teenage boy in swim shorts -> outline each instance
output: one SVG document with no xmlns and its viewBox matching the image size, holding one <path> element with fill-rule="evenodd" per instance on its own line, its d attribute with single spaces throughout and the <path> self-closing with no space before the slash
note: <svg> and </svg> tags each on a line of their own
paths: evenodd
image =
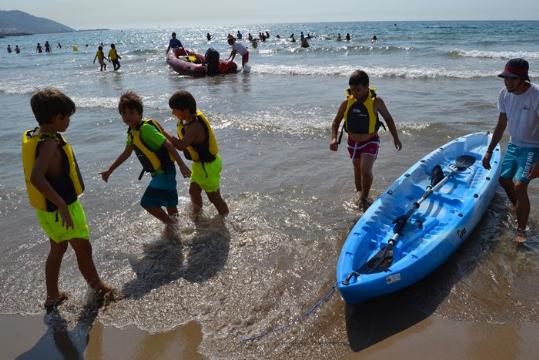
<svg viewBox="0 0 539 360">
<path fill-rule="evenodd" d="M 348 150 L 353 163 L 356 189 L 360 197 L 359 204 L 365 210 L 370 206 L 369 193 L 373 180 L 372 168 L 377 157 L 380 143 L 378 132 L 379 127 L 384 125 L 379 121 L 378 114 L 381 114 L 385 121 L 393 138 L 395 148 L 400 151 L 402 147 L 394 121 L 383 100 L 369 86 L 369 78 L 366 72 L 356 69 L 349 78 L 349 87 L 346 100 L 342 102 L 333 121 L 331 131 L 330 150 L 337 151 L 339 143 L 337 136 L 340 123 L 344 119 L 343 130 L 348 133 Z"/>
<path fill-rule="evenodd" d="M 178 165 L 183 176 L 188 177 L 191 173 L 172 144 L 166 139 L 163 129 L 157 121 L 150 119 L 143 119 L 143 106 L 142 99 L 135 93 L 130 91 L 123 94 L 120 98 L 118 109 L 124 122 L 128 127 L 128 132 L 126 146 L 124 150 L 107 170 L 100 173 L 106 183 L 114 170 L 130 157 L 134 150 L 143 167 L 142 177 L 144 172 L 151 172 L 152 179 L 143 195 L 140 203 L 143 208 L 160 221 L 166 225 L 164 235 L 169 235 L 175 232 L 176 217 L 178 213 L 178 196 L 176 185 L 174 159 Z M 162 208 L 166 208 L 166 213 Z"/>
<path fill-rule="evenodd" d="M 202 211 L 202 191 L 204 190 L 210 201 L 216 208 L 220 216 L 225 217 L 229 212 L 228 206 L 220 194 L 220 176 L 222 168 L 222 163 L 214 133 L 209 122 L 203 113 L 198 110 L 194 97 L 188 91 L 176 91 L 169 100 L 169 105 L 172 110 L 172 114 L 178 119 L 177 128 L 178 139 L 167 134 L 167 136 L 176 148 L 183 151 L 186 158 L 193 161 L 190 187 L 189 191 L 191 199 L 193 216 L 195 220 Z"/>
<path fill-rule="evenodd" d="M 517 243 L 524 243 L 527 238 L 527 226 L 530 209 L 530 203 L 528 195 L 528 185 L 531 180 L 539 176 L 539 86 L 531 83 L 528 75 L 529 65 L 525 59 L 517 58 L 508 61 L 503 72 L 497 75 L 504 79 L 505 87 L 501 89 L 498 98 L 499 117 L 491 141 L 483 158 L 483 165 L 486 169 L 490 169 L 490 161 L 493 150 L 501 139 L 507 126 L 511 138 L 503 159 L 499 183 L 504 189 L 516 212 L 518 226 L 513 241 Z"/>
<path fill-rule="evenodd" d="M 87 283 L 99 295 L 111 294 L 112 289 L 101 280 L 94 265 L 87 221 L 83 208 L 78 198 L 85 188 L 72 148 L 59 133 L 68 129 L 71 115 L 76 111 L 75 105 L 71 99 L 56 89 L 47 88 L 32 94 L 31 107 L 39 126 L 33 130 L 26 130 L 22 139 L 23 166 L 27 190 L 30 202 L 35 209 L 39 224 L 50 239 L 50 248 L 45 270 L 47 297 L 44 305 L 47 311 L 51 311 L 67 299 L 67 295 L 58 289 L 58 277 L 63 256 L 70 244 L 75 252 L 79 269 Z"/>
</svg>

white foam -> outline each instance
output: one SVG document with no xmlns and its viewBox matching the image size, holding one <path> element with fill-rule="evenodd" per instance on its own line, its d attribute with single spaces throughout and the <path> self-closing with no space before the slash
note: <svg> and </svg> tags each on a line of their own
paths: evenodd
<svg viewBox="0 0 539 360">
<path fill-rule="evenodd" d="M 493 59 L 502 59 L 507 60 L 513 58 L 539 59 L 539 52 L 517 51 L 492 51 L 472 50 L 468 50 L 456 49 L 452 51 L 451 50 L 450 55 L 458 57 L 482 58 Z"/>
<path fill-rule="evenodd" d="M 436 68 L 389 67 L 366 67 L 362 68 L 372 77 L 379 78 L 429 79 L 450 78 L 465 79 L 495 77 L 498 73 L 495 71 L 467 70 L 454 69 Z M 266 65 L 258 64 L 252 68 L 252 73 L 291 76 L 349 76 L 351 72 L 358 68 L 355 66 L 341 65 L 331 66 L 280 65 Z"/>
</svg>

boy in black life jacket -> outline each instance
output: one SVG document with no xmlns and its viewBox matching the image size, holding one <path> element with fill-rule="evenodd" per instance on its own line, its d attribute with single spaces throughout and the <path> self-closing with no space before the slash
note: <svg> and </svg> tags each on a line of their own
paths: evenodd
<svg viewBox="0 0 539 360">
<path fill-rule="evenodd" d="M 198 110 L 194 97 L 188 91 L 176 91 L 169 100 L 169 105 L 174 116 L 178 119 L 177 131 L 178 138 L 167 136 L 177 149 L 184 151 L 185 157 L 193 162 L 190 189 L 193 215 L 195 219 L 202 211 L 202 189 L 206 192 L 208 198 L 215 206 L 220 216 L 225 217 L 229 212 L 228 206 L 220 194 L 220 176 L 222 165 L 215 136 L 209 122 L 203 113 Z"/>
<path fill-rule="evenodd" d="M 125 124 L 129 126 L 126 146 L 124 150 L 107 170 L 101 173 L 102 179 L 107 183 L 109 177 L 115 169 L 128 159 L 134 150 L 143 167 L 140 179 L 144 172 L 150 172 L 152 177 L 151 181 L 142 197 L 140 204 L 148 212 L 166 225 L 164 235 L 168 236 L 175 232 L 178 198 L 175 179 L 176 173 L 174 163 L 176 161 L 183 176 L 188 177 L 191 173 L 172 144 L 165 138 L 163 129 L 157 121 L 150 119 L 143 119 L 143 106 L 141 98 L 133 92 L 129 91 L 122 95 L 119 102 L 118 109 Z M 164 206 L 167 211 L 162 210 Z"/>
<path fill-rule="evenodd" d="M 342 102 L 332 124 L 331 132 L 330 150 L 337 151 L 340 142 L 337 138 L 340 122 L 344 119 L 343 130 L 348 133 L 348 150 L 353 163 L 356 189 L 360 196 L 359 203 L 364 211 L 369 207 L 371 202 L 368 197 L 373 180 L 372 169 L 377 156 L 380 142 L 378 131 L 379 127 L 383 126 L 378 117 L 380 113 L 387 124 L 393 139 L 395 148 L 400 151 L 402 147 L 394 121 L 383 100 L 377 96 L 374 90 L 369 87 L 369 78 L 365 71 L 357 70 L 350 75 L 347 100 Z"/>
<path fill-rule="evenodd" d="M 23 136 L 22 144 L 23 166 L 27 190 L 30 203 L 35 209 L 39 224 L 50 239 L 50 250 L 46 263 L 45 273 L 47 293 L 45 307 L 49 313 L 67 299 L 67 295 L 58 289 L 58 280 L 62 258 L 70 243 L 75 252 L 79 269 L 87 283 L 99 295 L 113 295 L 112 290 L 100 279 L 93 261 L 87 221 L 83 208 L 78 198 L 84 190 L 84 184 L 71 146 L 59 133 L 66 131 L 70 122 L 70 117 L 75 111 L 75 105 L 71 99 L 55 88 L 47 88 L 34 93 L 31 99 L 31 108 L 40 127 L 30 130 L 26 130 Z"/>
</svg>

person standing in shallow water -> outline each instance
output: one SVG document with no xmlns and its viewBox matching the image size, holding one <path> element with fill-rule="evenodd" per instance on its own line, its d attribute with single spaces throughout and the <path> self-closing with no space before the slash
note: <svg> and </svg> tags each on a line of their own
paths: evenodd
<svg viewBox="0 0 539 360">
<path fill-rule="evenodd" d="M 370 205 L 371 201 L 368 197 L 373 180 L 372 169 L 378 154 L 380 140 L 378 134 L 379 127 L 383 126 L 377 114 L 381 114 L 388 126 L 393 139 L 395 148 L 400 151 L 402 147 L 394 121 L 384 102 L 369 85 L 369 78 L 366 72 L 356 69 L 349 78 L 349 87 L 346 100 L 342 102 L 332 124 L 331 130 L 330 151 L 337 151 L 340 140 L 337 136 L 340 123 L 344 119 L 343 131 L 348 133 L 347 147 L 353 163 L 355 183 L 356 189 L 359 195 L 359 204 L 365 211 Z"/>
<path fill-rule="evenodd" d="M 518 226 L 513 240 L 517 243 L 524 243 L 527 239 L 527 226 L 530 210 L 530 203 L 528 195 L 528 184 L 533 179 L 539 177 L 539 86 L 531 83 L 528 75 L 529 65 L 525 59 L 517 58 L 508 61 L 503 72 L 497 75 L 504 79 L 505 86 L 500 92 L 498 98 L 498 108 L 499 112 L 498 121 L 493 134 L 492 139 L 482 160 L 484 168 L 490 169 L 490 161 L 493 150 L 501 139 L 506 127 L 511 137 L 501 166 L 500 184 L 504 189 L 516 212 Z"/>
<path fill-rule="evenodd" d="M 45 267 L 45 274 L 47 297 L 44 305 L 49 313 L 67 299 L 67 295 L 59 290 L 58 279 L 62 260 L 69 244 L 74 249 L 79 269 L 87 283 L 100 296 L 112 295 L 112 289 L 101 280 L 94 265 L 87 221 L 83 208 L 78 198 L 84 191 L 84 184 L 72 149 L 60 133 L 66 131 L 70 123 L 70 116 L 75 113 L 75 105 L 71 99 L 56 89 L 46 88 L 33 94 L 30 101 L 31 107 L 39 127 L 24 132 L 22 148 L 24 175 L 30 204 L 34 207 L 39 224 L 49 238 L 50 248 Z"/>
</svg>

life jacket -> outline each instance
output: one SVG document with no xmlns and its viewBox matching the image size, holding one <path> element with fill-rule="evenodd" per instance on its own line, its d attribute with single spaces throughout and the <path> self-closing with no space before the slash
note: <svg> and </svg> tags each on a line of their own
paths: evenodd
<svg viewBox="0 0 539 360">
<path fill-rule="evenodd" d="M 206 136 L 204 142 L 197 144 L 193 144 L 189 146 L 184 150 L 184 154 L 187 159 L 197 162 L 207 163 L 211 162 L 215 159 L 218 152 L 218 147 L 213 130 L 204 114 L 200 111 L 197 111 L 194 121 L 184 124 L 183 121 L 179 121 L 177 127 L 177 132 L 179 140 L 183 140 L 185 133 L 185 127 L 193 124 L 198 121 L 202 123 L 205 130 Z"/>
<path fill-rule="evenodd" d="M 375 134 L 381 126 L 385 128 L 384 124 L 379 119 L 378 115 L 374 109 L 374 102 L 376 98 L 376 93 L 373 89 L 369 88 L 369 93 L 364 102 L 359 102 L 351 93 L 350 89 L 347 89 L 347 106 L 344 115 L 344 131 L 361 134 Z"/>
<path fill-rule="evenodd" d="M 164 134 L 164 130 L 158 122 L 152 119 L 145 119 L 140 122 L 140 125 L 135 129 L 128 128 L 128 135 L 135 152 L 143 168 L 143 169 L 139 177 L 139 181 L 146 172 L 154 173 L 161 170 L 165 170 L 174 167 L 174 163 L 167 149 L 163 145 L 159 150 L 155 151 L 151 150 L 144 142 L 141 137 L 140 128 L 145 124 L 153 126 L 162 134 Z"/>
<path fill-rule="evenodd" d="M 22 138 L 22 155 L 23 167 L 27 192 L 30 204 L 37 209 L 45 211 L 52 211 L 57 210 L 56 205 L 50 201 L 32 184 L 30 180 L 35 161 L 39 153 L 39 149 L 41 142 L 48 138 L 55 140 L 62 151 L 64 172 L 66 176 L 62 176 L 55 178 L 46 177 L 52 187 L 62 198 L 68 204 L 73 203 L 84 190 L 84 185 L 74 153 L 70 144 L 59 134 L 55 134 L 39 133 L 39 128 L 24 131 Z"/>
</svg>

